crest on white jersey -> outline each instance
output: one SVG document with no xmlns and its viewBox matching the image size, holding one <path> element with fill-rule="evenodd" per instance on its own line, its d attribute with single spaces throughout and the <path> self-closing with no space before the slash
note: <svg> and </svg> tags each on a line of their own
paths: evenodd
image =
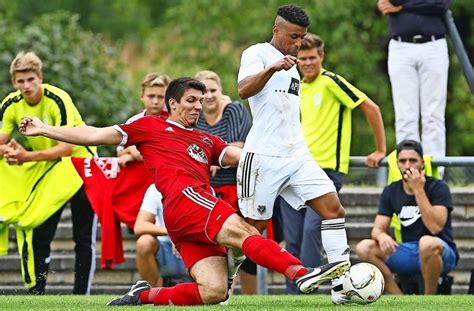
<svg viewBox="0 0 474 311">
<path fill-rule="evenodd" d="M 190 157 L 199 162 L 207 164 L 209 163 L 207 157 L 205 153 L 199 146 L 195 144 L 190 144 L 192 145 L 188 146 L 187 150 Z"/>
</svg>

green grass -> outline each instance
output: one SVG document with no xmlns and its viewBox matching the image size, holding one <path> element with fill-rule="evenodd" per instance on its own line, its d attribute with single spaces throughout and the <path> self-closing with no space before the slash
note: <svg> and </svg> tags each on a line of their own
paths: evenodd
<svg viewBox="0 0 474 311">
<path fill-rule="evenodd" d="M 362 306 L 355 305 L 347 306 L 332 306 L 329 295 L 289 296 L 282 295 L 270 296 L 233 296 L 229 306 L 173 307 L 165 306 L 157 307 L 150 305 L 127 307 L 108 307 L 104 305 L 115 296 L 106 295 L 80 296 L 57 296 L 0 296 L 0 310 L 86 310 L 90 311 L 99 310 L 170 310 L 200 310 L 256 310 L 260 311 L 269 310 L 340 310 L 344 311 L 355 310 L 396 310 L 400 311 L 407 310 L 440 310 L 444 311 L 457 310 L 474 310 L 474 296 L 470 295 L 436 296 L 384 296 L 372 305 Z"/>
</svg>

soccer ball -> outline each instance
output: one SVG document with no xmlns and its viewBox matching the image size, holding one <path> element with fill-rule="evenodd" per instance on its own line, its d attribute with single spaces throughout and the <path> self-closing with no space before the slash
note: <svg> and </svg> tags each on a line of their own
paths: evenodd
<svg viewBox="0 0 474 311">
<path fill-rule="evenodd" d="M 350 297 L 351 302 L 359 304 L 369 304 L 377 301 L 384 291 L 384 277 L 377 267 L 369 263 L 358 263 L 351 267 L 343 283 L 343 290 L 346 295 Z"/>
</svg>

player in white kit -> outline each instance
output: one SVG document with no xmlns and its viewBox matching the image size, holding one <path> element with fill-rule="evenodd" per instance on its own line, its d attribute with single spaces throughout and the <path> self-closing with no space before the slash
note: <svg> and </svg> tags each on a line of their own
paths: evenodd
<svg viewBox="0 0 474 311">
<path fill-rule="evenodd" d="M 253 117 L 253 125 L 247 137 L 238 167 L 237 178 L 240 210 L 248 222 L 254 225 L 262 232 L 273 213 L 273 204 L 277 196 L 281 195 L 294 209 L 300 209 L 306 204 L 322 217 L 322 241 L 329 263 L 342 262 L 347 268 L 350 264 L 349 259 L 350 253 L 345 228 L 345 211 L 340 203 L 333 183 L 312 158 L 303 138 L 301 130 L 299 105 L 300 79 L 296 66 L 297 60 L 296 56 L 309 25 L 309 18 L 301 8 L 293 5 L 286 5 L 279 8 L 273 29 L 273 37 L 269 43 L 259 43 L 248 48 L 243 52 L 238 77 L 238 93 L 243 100 L 248 98 Z M 340 292 L 342 279 L 333 279 L 333 303 L 343 303 L 345 296 Z"/>
</svg>

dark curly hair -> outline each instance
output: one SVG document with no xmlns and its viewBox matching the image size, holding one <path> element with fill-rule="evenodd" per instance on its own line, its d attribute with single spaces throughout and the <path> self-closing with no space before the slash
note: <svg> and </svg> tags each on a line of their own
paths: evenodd
<svg viewBox="0 0 474 311">
<path fill-rule="evenodd" d="M 295 5 L 291 4 L 289 5 L 284 5 L 279 7 L 277 11 L 277 15 L 281 17 L 287 21 L 293 24 L 299 25 L 299 26 L 307 28 L 308 27 L 310 23 L 309 18 L 306 12 L 301 8 Z"/>
</svg>

